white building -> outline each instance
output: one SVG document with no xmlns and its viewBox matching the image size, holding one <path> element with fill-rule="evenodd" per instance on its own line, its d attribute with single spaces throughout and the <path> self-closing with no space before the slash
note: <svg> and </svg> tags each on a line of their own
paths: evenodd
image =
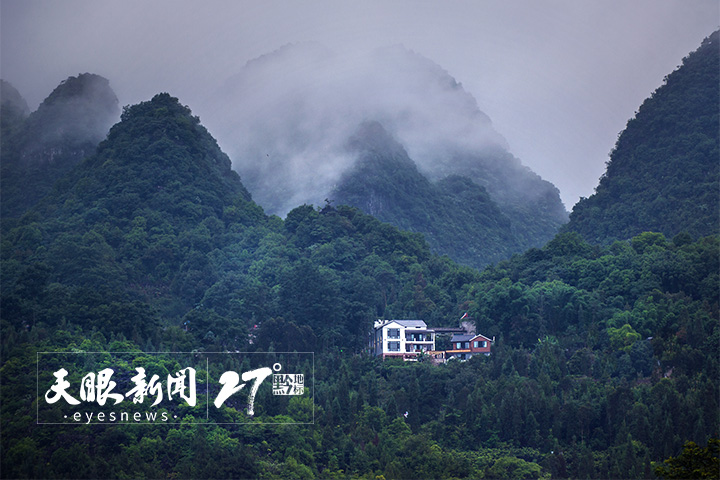
<svg viewBox="0 0 720 480">
<path fill-rule="evenodd" d="M 433 329 L 428 329 L 426 323 L 421 320 L 378 320 L 374 324 L 370 346 L 371 353 L 375 356 L 402 358 L 409 361 L 414 360 L 422 352 L 435 351 L 435 333 Z"/>
</svg>

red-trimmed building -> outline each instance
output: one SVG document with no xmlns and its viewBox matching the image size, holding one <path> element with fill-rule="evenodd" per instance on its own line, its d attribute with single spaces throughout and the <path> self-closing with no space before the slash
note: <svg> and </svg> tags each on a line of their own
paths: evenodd
<svg viewBox="0 0 720 480">
<path fill-rule="evenodd" d="M 491 351 L 491 345 L 494 341 L 482 335 L 475 335 L 470 341 L 470 347 L 472 354 L 481 354 L 490 355 Z"/>
<path fill-rule="evenodd" d="M 428 328 L 423 320 L 377 320 L 374 325 L 369 344 L 371 354 L 375 356 L 402 358 L 407 361 L 414 361 L 422 354 L 428 354 L 434 363 L 443 363 L 452 358 L 464 361 L 478 354 L 490 355 L 493 341 L 487 337 L 473 333 L 469 333 L 466 325 L 459 329 L 442 327 L 437 329 Z M 435 341 L 437 333 L 452 333 L 450 349 L 435 351 Z"/>
<path fill-rule="evenodd" d="M 451 348 L 445 351 L 445 361 L 454 358 L 461 360 L 469 360 L 473 355 L 482 354 L 490 356 L 492 340 L 482 335 L 462 334 L 454 334 L 451 339 Z"/>
</svg>

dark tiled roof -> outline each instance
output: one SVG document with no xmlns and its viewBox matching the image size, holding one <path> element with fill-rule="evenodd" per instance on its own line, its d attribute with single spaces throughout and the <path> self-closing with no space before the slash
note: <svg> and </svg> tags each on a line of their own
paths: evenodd
<svg viewBox="0 0 720 480">
<path fill-rule="evenodd" d="M 471 340 L 474 336 L 475 335 L 463 334 L 454 334 L 451 339 L 451 342 L 467 342 Z"/>
</svg>

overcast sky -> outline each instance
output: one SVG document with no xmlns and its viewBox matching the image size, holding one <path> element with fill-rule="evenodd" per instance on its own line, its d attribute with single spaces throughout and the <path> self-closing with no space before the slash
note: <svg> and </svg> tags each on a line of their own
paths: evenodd
<svg viewBox="0 0 720 480">
<path fill-rule="evenodd" d="M 311 1 L 175 0 L 0 0 L 0 76 L 17 87 L 33 111 L 61 80 L 86 71 L 108 77 L 122 105 L 138 103 L 166 90 L 192 108 L 248 61 L 291 42 L 318 41 L 334 49 L 351 53 L 399 43 L 436 62 L 467 89 L 509 144 L 510 151 L 533 170 L 557 186 L 569 211 L 580 196 L 591 196 L 618 135 L 644 99 L 720 24 L 720 3 L 715 0 L 514 0 L 471 1 L 339 0 Z"/>
</svg>

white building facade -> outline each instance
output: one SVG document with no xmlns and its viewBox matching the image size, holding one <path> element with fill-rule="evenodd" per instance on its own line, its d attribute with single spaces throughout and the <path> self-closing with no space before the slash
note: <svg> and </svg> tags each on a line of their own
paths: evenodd
<svg viewBox="0 0 720 480">
<path fill-rule="evenodd" d="M 402 358 L 409 361 L 416 360 L 417 356 L 424 352 L 435 351 L 435 333 L 433 329 L 428 329 L 426 323 L 421 320 L 378 320 L 374 324 L 370 346 L 371 353 L 375 356 Z"/>
</svg>

